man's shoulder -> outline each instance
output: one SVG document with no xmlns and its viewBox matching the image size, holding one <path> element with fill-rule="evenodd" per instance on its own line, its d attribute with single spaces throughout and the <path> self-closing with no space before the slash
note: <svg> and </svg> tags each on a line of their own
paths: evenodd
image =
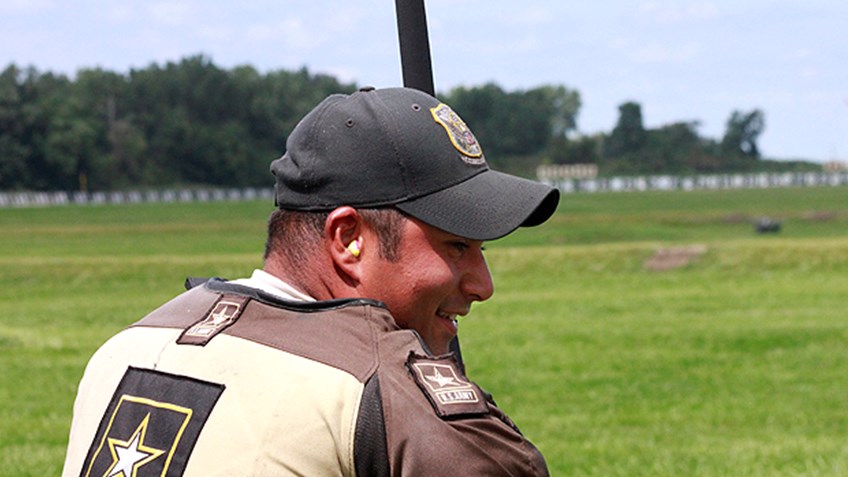
<svg viewBox="0 0 848 477">
<path fill-rule="evenodd" d="M 283 300 L 261 291 L 222 280 L 213 279 L 190 289 L 161 306 L 133 325 L 133 327 L 169 328 L 183 329 L 178 344 L 204 346 L 221 336 L 236 337 L 253 343 L 296 355 L 346 371 L 362 382 L 366 381 L 378 367 L 378 342 L 394 332 L 411 333 L 398 328 L 388 312 L 379 302 L 365 299 L 348 299 L 308 302 Z"/>
</svg>

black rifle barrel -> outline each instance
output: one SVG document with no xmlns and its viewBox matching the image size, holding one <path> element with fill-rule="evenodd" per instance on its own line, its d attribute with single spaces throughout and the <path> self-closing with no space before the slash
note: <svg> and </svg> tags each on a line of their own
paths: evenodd
<svg viewBox="0 0 848 477">
<path fill-rule="evenodd" d="M 404 86 L 422 91 L 435 96 L 427 23 L 424 0 L 395 0 L 403 81 Z"/>
</svg>

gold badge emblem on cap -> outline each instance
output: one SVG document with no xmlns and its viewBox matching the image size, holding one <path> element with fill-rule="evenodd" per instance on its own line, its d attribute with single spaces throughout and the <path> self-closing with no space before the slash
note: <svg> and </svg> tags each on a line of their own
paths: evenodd
<svg viewBox="0 0 848 477">
<path fill-rule="evenodd" d="M 465 123 L 448 105 L 442 103 L 430 110 L 435 121 L 444 127 L 453 145 L 462 155 L 463 160 L 469 164 L 478 165 L 485 163 L 485 159 L 480 145 L 471 131 Z"/>
</svg>

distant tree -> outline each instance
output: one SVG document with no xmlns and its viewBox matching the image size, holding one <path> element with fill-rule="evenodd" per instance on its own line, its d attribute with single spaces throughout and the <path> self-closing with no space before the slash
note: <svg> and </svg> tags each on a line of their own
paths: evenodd
<svg viewBox="0 0 848 477">
<path fill-rule="evenodd" d="M 601 162 L 600 157 L 600 147 L 602 143 L 602 137 L 596 136 L 584 136 L 574 138 L 570 138 L 563 136 L 555 136 L 551 141 L 545 155 L 546 159 L 551 163 L 556 164 L 587 164 L 585 163 L 597 164 Z"/>
<path fill-rule="evenodd" d="M 79 97 L 72 95 L 61 102 L 49 119 L 48 130 L 45 152 L 45 161 L 51 174 L 54 188 L 70 190 L 89 190 L 88 181 L 93 167 L 97 166 L 94 159 L 98 154 L 99 124 L 89 115 Z"/>
<path fill-rule="evenodd" d="M 184 182 L 199 184 L 236 185 L 224 171 L 229 168 L 221 160 L 229 155 L 229 151 L 223 149 L 225 140 L 217 134 L 222 124 L 232 118 L 238 118 L 248 102 L 243 98 L 238 98 L 226 72 L 214 65 L 209 58 L 199 55 L 186 58 L 177 63 L 169 62 L 163 70 L 157 72 L 153 80 L 162 83 L 156 94 L 160 97 L 149 98 L 158 102 L 163 111 L 147 118 L 149 131 L 152 136 L 150 144 L 154 153 L 168 161 L 163 167 Z M 242 141 L 249 142 L 245 136 Z"/>
<path fill-rule="evenodd" d="M 23 112 L 24 105 L 22 100 L 19 81 L 22 72 L 14 65 L 10 65 L 0 75 L 0 189 L 17 189 L 26 185 L 28 172 L 27 161 L 29 154 L 29 148 L 26 143 L 25 138 L 26 127 Z"/>
<path fill-rule="evenodd" d="M 678 122 L 647 131 L 648 137 L 643 156 L 645 172 L 654 173 L 686 173 L 695 172 L 695 165 L 702 151 L 700 138 L 697 133 L 698 122 Z"/>
<path fill-rule="evenodd" d="M 551 134 L 554 138 L 566 136 L 577 128 L 577 118 L 581 105 L 581 99 L 579 93 L 575 90 L 571 90 L 562 85 L 544 85 L 529 91 L 528 94 L 536 94 L 541 95 L 542 104 L 546 105 L 549 109 L 548 114 L 548 120 Z"/>
<path fill-rule="evenodd" d="M 760 159 L 760 152 L 757 145 L 757 141 L 759 137 L 765 129 L 765 120 L 763 112 L 759 108 L 747 113 L 738 111 L 734 111 L 731 115 L 726 124 L 726 130 L 721 143 L 721 152 L 723 156 L 730 157 L 743 157 L 755 159 Z"/>
<path fill-rule="evenodd" d="M 637 153 L 647 141 L 647 133 L 644 127 L 643 122 L 641 108 L 640 104 L 633 102 L 626 102 L 619 106 L 619 118 L 608 139 L 605 144 L 605 155 L 609 157 L 617 157 Z"/>
<path fill-rule="evenodd" d="M 71 126 L 69 116 L 73 108 L 64 104 L 73 96 L 70 91 L 71 83 L 65 75 L 56 75 L 50 72 L 42 74 L 33 68 L 28 68 L 23 75 L 20 88 L 23 105 L 23 123 L 25 144 L 29 145 L 27 165 L 28 175 L 24 188 L 40 190 L 65 190 L 77 188 L 79 179 L 76 175 L 76 159 L 64 156 L 54 135 L 66 133 Z"/>
<path fill-rule="evenodd" d="M 72 109 L 67 113 L 74 117 L 78 128 L 83 128 L 90 144 L 78 154 L 75 174 L 78 182 L 78 188 L 82 190 L 88 189 L 101 190 L 113 188 L 119 184 L 127 184 L 132 180 L 126 176 L 133 173 L 133 164 L 127 163 L 126 158 L 116 157 L 116 148 L 123 146 L 115 144 L 115 140 L 123 137 L 117 132 L 118 124 L 126 123 L 127 107 L 126 101 L 127 91 L 127 82 L 124 76 L 97 68 L 79 70 L 69 89 L 72 98 L 67 102 Z M 67 141 L 69 136 L 61 139 Z"/>
<path fill-rule="evenodd" d="M 156 184 L 181 181 L 198 184 L 267 186 L 269 180 L 268 163 L 284 152 L 286 136 L 301 117 L 322 99 L 331 93 L 352 92 L 356 86 L 340 83 L 330 76 L 310 74 L 305 68 L 297 71 L 277 71 L 262 75 L 250 66 L 240 66 L 228 71 L 218 68 L 205 56 L 194 56 L 161 67 L 157 65 L 131 72 L 129 100 L 132 112 L 128 138 L 134 146 L 129 150 L 142 151 L 147 167 L 143 168 L 147 181 Z"/>
<path fill-rule="evenodd" d="M 147 140 L 141 130 L 128 118 L 117 118 L 110 127 L 108 139 L 111 147 L 110 154 L 111 159 L 107 171 L 112 178 L 111 188 L 118 188 L 154 184 L 155 171 L 151 170 L 152 164 L 147 159 Z"/>
</svg>

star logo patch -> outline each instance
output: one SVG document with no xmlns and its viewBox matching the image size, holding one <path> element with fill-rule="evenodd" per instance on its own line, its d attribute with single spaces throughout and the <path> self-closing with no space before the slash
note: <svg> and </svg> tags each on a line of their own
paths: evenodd
<svg viewBox="0 0 848 477">
<path fill-rule="evenodd" d="M 180 344 L 187 344 L 204 346 L 214 337 L 228 327 L 234 324 L 243 311 L 249 299 L 248 297 L 238 296 L 235 295 L 231 296 L 222 297 L 207 313 L 204 318 L 183 332 L 177 342 Z"/>
<path fill-rule="evenodd" d="M 128 368 L 105 412 L 88 452 L 80 475 L 88 477 L 117 477 L 178 476 L 182 474 L 201 431 L 215 404 L 224 390 L 224 386 L 156 371 L 134 368 Z"/>
<path fill-rule="evenodd" d="M 462 374 L 456 361 L 450 357 L 435 358 L 411 354 L 407 362 L 407 367 L 412 371 L 413 377 L 434 408 L 438 415 L 444 417 L 461 415 L 480 414 L 488 413 L 488 406 L 479 388 Z"/>
</svg>

